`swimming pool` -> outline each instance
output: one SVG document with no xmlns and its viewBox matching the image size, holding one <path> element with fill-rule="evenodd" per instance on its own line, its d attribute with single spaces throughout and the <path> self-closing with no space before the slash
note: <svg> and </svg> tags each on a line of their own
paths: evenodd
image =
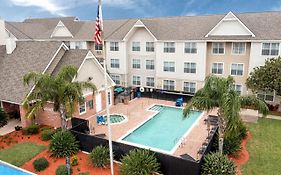
<svg viewBox="0 0 281 175">
<path fill-rule="evenodd" d="M 19 168 L 13 165 L 7 163 L 0 160 L 0 175 L 36 175 L 33 173 L 31 173 L 25 170 Z"/>
<path fill-rule="evenodd" d="M 196 111 L 192 111 L 189 115 L 189 117 L 184 119 L 182 115 L 184 109 L 174 107 L 158 105 L 155 105 L 148 109 L 156 112 L 156 114 L 151 118 L 138 127 L 134 130 L 121 138 L 121 142 L 122 142 L 136 146 L 147 148 L 158 151 L 172 154 L 176 150 L 179 145 L 182 138 L 186 136 L 190 131 L 194 125 L 200 118 L 202 116 L 202 112 Z"/>
</svg>

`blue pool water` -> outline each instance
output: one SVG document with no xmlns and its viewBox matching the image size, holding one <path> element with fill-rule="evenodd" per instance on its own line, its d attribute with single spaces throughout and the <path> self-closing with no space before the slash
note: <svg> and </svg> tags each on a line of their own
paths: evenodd
<svg viewBox="0 0 281 175">
<path fill-rule="evenodd" d="M 155 148 L 166 151 L 171 151 L 176 144 L 188 130 L 195 122 L 202 113 L 197 111 L 192 111 L 187 118 L 183 119 L 183 110 L 179 108 L 170 107 L 158 105 L 155 105 L 149 109 L 160 112 L 146 122 L 124 138 L 122 140 L 136 144 L 138 144 L 152 148 Z"/>
<path fill-rule="evenodd" d="M 19 169 L 17 169 L 13 167 L 8 165 L 9 164 L 5 164 L 1 162 L 0 163 L 0 175 L 31 175 L 33 174 L 22 171 Z"/>
</svg>

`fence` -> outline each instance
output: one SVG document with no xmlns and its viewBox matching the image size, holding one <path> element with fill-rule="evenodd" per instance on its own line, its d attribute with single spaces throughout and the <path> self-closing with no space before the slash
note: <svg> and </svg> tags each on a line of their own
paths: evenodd
<svg viewBox="0 0 281 175">
<path fill-rule="evenodd" d="M 168 175 L 200 175 L 201 166 L 203 162 L 202 158 L 196 161 L 191 157 L 188 156 L 184 158 L 177 157 L 170 155 L 157 152 L 154 152 L 156 157 L 161 165 L 160 168 L 161 173 Z M 100 137 L 88 134 L 87 121 L 81 119 L 73 118 L 72 121 L 73 126 L 70 131 L 74 134 L 77 140 L 79 141 L 80 149 L 87 152 L 91 152 L 93 148 L 100 145 L 107 146 L 108 144 L 108 140 Z M 114 154 L 114 159 L 119 161 L 122 157 L 127 154 L 131 150 L 139 148 L 137 147 L 118 142 L 112 141 L 112 145 Z M 211 151 L 211 146 L 214 140 L 214 137 L 212 137 L 202 157 L 206 154 Z"/>
</svg>

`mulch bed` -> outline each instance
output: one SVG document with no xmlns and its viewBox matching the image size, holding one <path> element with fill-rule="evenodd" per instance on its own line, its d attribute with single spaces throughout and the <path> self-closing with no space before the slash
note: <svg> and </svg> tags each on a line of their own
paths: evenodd
<svg viewBox="0 0 281 175">
<path fill-rule="evenodd" d="M 250 157 L 249 153 L 246 148 L 246 145 L 249 139 L 251 139 L 251 135 L 248 131 L 246 138 L 242 141 L 241 145 L 241 149 L 239 153 L 238 152 L 238 156 L 234 157 L 233 156 L 229 156 L 229 158 L 235 162 L 237 166 L 238 172 L 237 174 L 240 175 L 242 175 L 242 173 L 240 169 L 240 167 L 246 163 L 249 159 Z"/>
<path fill-rule="evenodd" d="M 56 170 L 59 165 L 65 165 L 65 158 L 56 158 L 49 156 L 51 155 L 49 151 L 45 150 L 34 157 L 29 161 L 22 165 L 21 168 L 25 169 L 31 172 L 35 173 L 39 175 L 54 175 Z M 46 146 L 50 145 L 49 144 L 49 141 L 42 141 L 40 137 L 41 137 L 40 134 L 32 135 L 24 135 L 23 136 L 22 131 L 15 131 L 11 133 L 0 137 L 0 150 L 3 149 L 8 148 L 18 143 L 25 142 L 33 142 L 38 144 L 42 144 Z M 76 155 L 78 158 L 78 165 L 72 167 L 73 171 L 72 175 L 77 175 L 82 172 L 88 172 L 92 175 L 92 174 L 103 175 L 110 175 L 110 169 L 109 167 L 105 168 L 97 168 L 95 167 L 91 164 L 87 154 L 82 152 L 83 151 L 79 151 Z M 39 158 L 41 157 L 45 157 L 49 162 L 49 167 L 43 171 L 39 172 L 36 172 L 32 164 L 35 159 Z M 115 162 L 114 167 L 115 174 L 118 175 L 118 166 Z"/>
</svg>

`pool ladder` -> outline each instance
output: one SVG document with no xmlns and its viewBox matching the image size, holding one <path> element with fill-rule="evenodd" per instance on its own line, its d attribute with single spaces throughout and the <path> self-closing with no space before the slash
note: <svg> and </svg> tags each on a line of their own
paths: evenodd
<svg viewBox="0 0 281 175">
<path fill-rule="evenodd" d="M 151 106 L 150 110 L 159 111 L 161 111 L 163 108 L 164 107 L 160 105 L 156 105 L 152 107 Z"/>
</svg>

